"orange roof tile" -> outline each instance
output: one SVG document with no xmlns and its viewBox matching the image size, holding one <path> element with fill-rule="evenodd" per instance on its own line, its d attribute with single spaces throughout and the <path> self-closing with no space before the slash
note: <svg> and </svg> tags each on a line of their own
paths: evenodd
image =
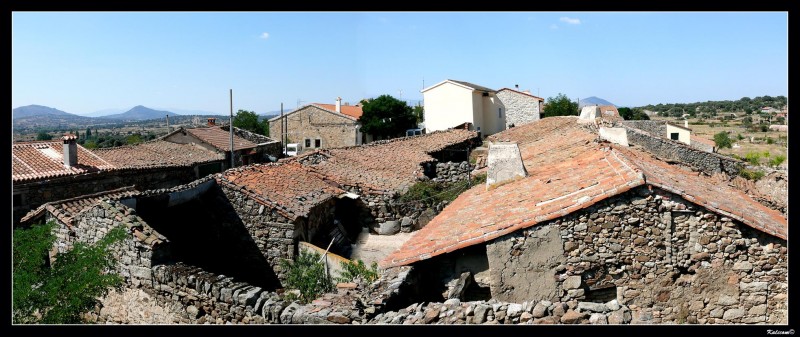
<svg viewBox="0 0 800 337">
<path fill-rule="evenodd" d="M 309 169 L 295 162 L 283 162 L 281 163 L 259 164 L 245 166 L 223 172 L 222 177 L 225 181 L 241 188 L 255 200 L 272 208 L 276 208 L 282 214 L 291 220 L 301 216 L 306 216 L 313 207 L 345 192 Z"/>
<path fill-rule="evenodd" d="M 341 111 L 340 113 L 354 118 L 359 119 L 363 113 L 363 110 L 361 106 L 340 105 Z M 329 104 L 316 103 L 312 104 L 322 108 L 336 113 L 335 104 Z"/>
<path fill-rule="evenodd" d="M 695 135 L 691 135 L 690 138 L 690 142 L 696 142 L 701 143 L 712 146 L 716 147 L 716 143 L 714 141 L 701 137 Z"/>
<path fill-rule="evenodd" d="M 114 165 L 97 156 L 77 143 L 77 165 L 68 168 L 64 166 L 63 155 L 63 141 L 37 141 L 35 142 L 24 142 L 12 144 L 12 182 L 20 182 L 92 172 L 103 171 L 114 169 Z"/>
<path fill-rule="evenodd" d="M 778 212 L 767 208 L 727 185 L 714 184 L 713 179 L 696 175 L 687 175 L 685 171 L 662 162 L 640 151 L 622 147 L 618 148 L 594 143 L 596 135 L 585 126 L 578 125 L 576 117 L 550 117 L 507 130 L 488 137 L 489 141 L 517 141 L 529 177 L 488 190 L 483 186 L 477 186 L 463 193 L 399 249 L 380 262 L 383 267 L 404 265 L 494 239 L 506 234 L 563 216 L 646 183 L 677 193 L 701 206 L 736 219 L 748 225 L 779 237 L 786 238 L 787 220 Z"/>
<path fill-rule="evenodd" d="M 226 159 L 223 154 L 213 152 L 199 146 L 191 144 L 179 144 L 161 140 L 154 140 L 140 144 L 93 150 L 96 154 L 106 160 L 107 162 L 112 163 L 118 168 L 141 168 L 158 167 L 181 166 L 190 166 L 194 164 L 222 160 Z"/>
<path fill-rule="evenodd" d="M 224 130 L 218 126 L 214 126 L 212 127 L 204 127 L 185 129 L 188 133 L 222 151 L 230 151 L 230 132 Z M 257 147 L 257 144 L 238 136 L 234 134 L 234 150 L 236 151 L 244 149 L 248 149 Z"/>
<path fill-rule="evenodd" d="M 31 211 L 20 220 L 21 224 L 36 219 L 43 214 L 45 210 L 50 212 L 60 221 L 68 226 L 72 226 L 72 219 L 77 215 L 96 204 L 101 200 L 117 200 L 132 196 L 138 195 L 140 193 L 131 186 L 121 188 L 62 200 L 46 203 Z"/>
</svg>

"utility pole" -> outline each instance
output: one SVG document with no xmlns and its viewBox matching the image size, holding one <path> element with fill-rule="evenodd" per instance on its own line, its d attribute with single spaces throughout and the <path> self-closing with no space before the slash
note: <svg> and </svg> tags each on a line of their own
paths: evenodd
<svg viewBox="0 0 800 337">
<path fill-rule="evenodd" d="M 281 117 L 280 122 L 281 120 L 281 131 L 280 138 L 282 145 L 283 150 L 281 151 L 285 152 L 286 146 L 285 135 L 286 137 L 285 128 L 285 121 L 283 111 L 283 103 L 281 103 L 281 110 L 280 108 Z"/>
<path fill-rule="evenodd" d="M 167 113 L 166 118 L 166 124 L 168 134 L 170 131 L 169 120 L 169 116 Z"/>
<path fill-rule="evenodd" d="M 233 117 L 232 96 L 232 89 L 228 89 L 230 90 L 230 121 L 229 125 L 230 135 L 230 141 L 231 163 L 231 168 L 235 168 L 234 157 L 234 152 L 233 131 Z"/>
</svg>

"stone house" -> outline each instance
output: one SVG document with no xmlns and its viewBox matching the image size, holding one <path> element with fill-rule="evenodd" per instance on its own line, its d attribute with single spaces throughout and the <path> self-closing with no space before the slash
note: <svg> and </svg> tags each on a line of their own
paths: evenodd
<svg viewBox="0 0 800 337">
<path fill-rule="evenodd" d="M 384 268 L 412 265 L 425 287 L 417 290 L 417 301 L 438 301 L 453 296 L 468 300 L 491 298 L 516 303 L 533 300 L 607 303 L 614 300 L 631 308 L 634 323 L 753 323 L 786 324 L 788 320 L 788 256 L 787 251 L 788 223 L 784 215 L 757 202 L 716 175 L 712 177 L 658 159 L 638 146 L 630 147 L 596 141 L 597 135 L 590 125 L 577 125 L 575 117 L 553 117 L 510 129 L 488 139 L 492 142 L 508 141 L 517 143 L 528 176 L 489 187 L 477 186 L 463 193 L 399 249 L 380 263 Z"/>
<path fill-rule="evenodd" d="M 540 119 L 543 111 L 543 105 L 544 99 L 533 95 L 528 90 L 520 91 L 508 88 L 502 88 L 496 92 L 496 95 L 506 109 L 506 128 L 520 125 Z"/>
<path fill-rule="evenodd" d="M 230 168 L 231 139 L 229 125 L 218 126 L 214 118 L 209 118 L 207 127 L 191 128 L 180 128 L 162 137 L 164 141 L 182 144 L 193 144 L 218 153 L 227 157 L 220 168 L 208 171 L 211 173 L 218 172 Z M 273 139 L 234 127 L 233 142 L 235 166 L 238 166 L 272 161 L 270 157 L 277 159 L 281 155 L 280 142 Z"/>
<path fill-rule="evenodd" d="M 157 140 L 135 145 L 89 151 L 77 143 L 75 135 L 67 135 L 60 141 L 49 141 L 23 142 L 12 144 L 12 203 L 15 223 L 30 210 L 48 202 L 129 186 L 135 186 L 140 189 L 164 188 L 191 181 L 208 173 L 206 167 L 218 165 L 224 160 L 222 156 L 190 144 L 178 144 Z"/>
<path fill-rule="evenodd" d="M 361 105 L 350 105 L 346 103 L 342 105 L 341 98 L 337 98 L 336 105 L 315 103 L 303 106 L 282 116 L 278 116 L 269 120 L 270 126 L 270 133 L 273 137 L 287 139 L 285 143 L 298 143 L 302 152 L 312 151 L 316 149 L 326 149 L 359 145 L 366 142 L 365 136 L 360 132 L 360 126 L 358 120 L 363 112 Z"/>
</svg>

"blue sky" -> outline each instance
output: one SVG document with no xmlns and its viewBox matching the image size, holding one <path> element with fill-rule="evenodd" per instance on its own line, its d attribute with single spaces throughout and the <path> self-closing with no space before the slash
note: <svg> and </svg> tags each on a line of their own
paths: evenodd
<svg viewBox="0 0 800 337">
<path fill-rule="evenodd" d="M 128 109 L 136 105 L 226 113 L 230 110 L 229 89 L 233 89 L 233 108 L 263 113 L 278 110 L 282 101 L 287 111 L 305 103 L 334 103 L 337 96 L 352 104 L 364 98 L 387 94 L 407 100 L 422 100 L 421 88 L 449 78 L 495 88 L 519 86 L 545 98 L 563 93 L 574 99 L 597 96 L 621 106 L 736 99 L 743 97 L 788 95 L 788 14 L 782 12 L 342 12 L 13 12 L 12 17 L 12 108 L 36 103 L 79 115 L 109 108 Z"/>
</svg>

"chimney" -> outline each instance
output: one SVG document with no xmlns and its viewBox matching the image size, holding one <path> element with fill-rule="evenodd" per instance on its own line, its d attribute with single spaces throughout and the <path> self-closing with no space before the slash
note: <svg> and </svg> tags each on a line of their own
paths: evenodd
<svg viewBox="0 0 800 337">
<path fill-rule="evenodd" d="M 515 89 L 518 90 L 519 90 L 519 85 L 517 84 L 515 84 Z"/>
<path fill-rule="evenodd" d="M 62 137 L 63 143 L 63 156 L 64 166 L 67 168 L 77 165 L 77 145 L 76 141 L 78 136 L 71 134 L 66 134 Z"/>
<path fill-rule="evenodd" d="M 214 126 L 216 125 L 215 120 L 216 122 L 216 118 L 207 118 L 207 125 L 210 126 Z"/>
<path fill-rule="evenodd" d="M 341 97 L 337 97 L 336 101 L 335 110 L 337 112 L 341 112 Z"/>
<path fill-rule="evenodd" d="M 689 128 L 688 119 L 687 117 L 684 121 L 684 127 L 688 129 Z"/>
</svg>

